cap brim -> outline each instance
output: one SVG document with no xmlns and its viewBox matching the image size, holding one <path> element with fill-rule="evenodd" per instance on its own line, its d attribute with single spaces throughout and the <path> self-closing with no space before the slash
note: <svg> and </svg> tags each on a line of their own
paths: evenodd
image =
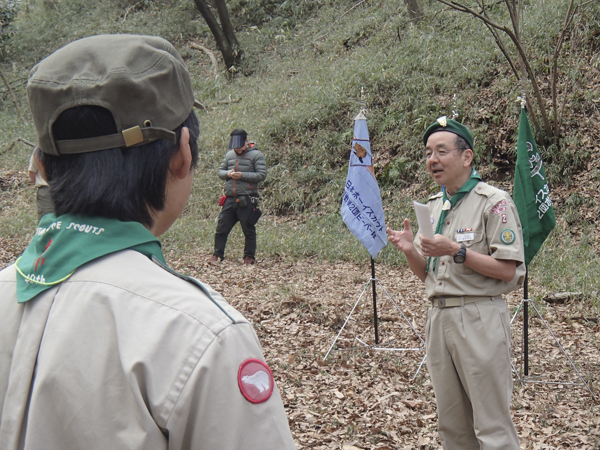
<svg viewBox="0 0 600 450">
<path fill-rule="evenodd" d="M 242 135 L 234 135 L 230 137 L 229 145 L 229 149 L 233 149 L 240 148 L 244 147 L 247 137 Z"/>
</svg>

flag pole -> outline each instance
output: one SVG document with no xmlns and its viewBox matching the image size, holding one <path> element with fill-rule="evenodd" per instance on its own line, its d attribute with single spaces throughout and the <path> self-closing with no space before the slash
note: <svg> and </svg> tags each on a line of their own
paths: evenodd
<svg viewBox="0 0 600 450">
<path fill-rule="evenodd" d="M 524 283 L 524 293 L 523 326 L 523 338 L 524 360 L 524 375 L 527 376 L 529 375 L 528 366 L 529 361 L 528 358 L 528 301 L 528 269 L 526 268 L 525 278 Z"/>
<path fill-rule="evenodd" d="M 371 257 L 371 268 L 372 276 L 371 278 L 373 294 L 374 321 L 375 341 L 376 346 L 379 344 L 378 329 L 377 306 L 376 297 L 376 288 L 375 267 L 374 258 Z"/>
</svg>

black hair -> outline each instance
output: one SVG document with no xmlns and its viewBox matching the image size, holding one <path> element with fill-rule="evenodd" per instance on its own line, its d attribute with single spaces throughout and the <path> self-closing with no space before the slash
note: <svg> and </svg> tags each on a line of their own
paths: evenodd
<svg viewBox="0 0 600 450">
<path fill-rule="evenodd" d="M 179 147 L 182 127 L 187 127 L 190 132 L 190 145 L 192 156 L 192 169 L 196 166 L 198 159 L 199 122 L 193 110 L 186 120 L 176 130 L 176 144 L 160 139 L 147 144 L 130 148 L 116 148 L 92 152 L 59 156 L 43 154 L 42 159 L 48 181 L 56 215 L 71 214 L 112 218 L 122 221 L 136 221 L 150 228 L 154 223 L 150 210 L 161 211 L 165 208 L 166 185 L 170 162 Z M 80 106 L 63 111 L 52 127 L 53 138 L 57 140 L 79 139 L 114 134 L 118 132 L 112 115 L 109 110 L 98 106 Z"/>
<path fill-rule="evenodd" d="M 470 145 L 468 143 L 464 138 L 458 135 L 456 135 L 455 140 L 456 150 L 457 148 L 458 152 L 462 154 L 465 150 L 470 149 L 472 150 Z"/>
<path fill-rule="evenodd" d="M 247 137 L 247 132 L 243 129 L 235 129 L 231 132 L 230 136 L 239 135 Z"/>
</svg>

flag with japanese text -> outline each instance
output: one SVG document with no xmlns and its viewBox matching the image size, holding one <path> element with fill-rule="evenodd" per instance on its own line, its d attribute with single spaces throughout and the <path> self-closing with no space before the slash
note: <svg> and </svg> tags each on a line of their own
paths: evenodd
<svg viewBox="0 0 600 450">
<path fill-rule="evenodd" d="M 374 173 L 370 143 L 366 118 L 362 111 L 355 117 L 354 134 L 351 149 L 348 173 L 342 201 L 341 212 L 343 220 L 349 229 L 365 247 L 373 259 L 387 243 L 386 229 L 380 191 Z"/>
<path fill-rule="evenodd" d="M 525 250 L 525 264 L 528 265 L 556 224 L 554 209 L 549 194 L 549 188 L 541 157 L 538 151 L 525 108 L 521 108 L 517 148 L 517 159 L 515 169 L 515 176 L 513 192 L 513 198 L 518 211 L 522 227 Z"/>
</svg>

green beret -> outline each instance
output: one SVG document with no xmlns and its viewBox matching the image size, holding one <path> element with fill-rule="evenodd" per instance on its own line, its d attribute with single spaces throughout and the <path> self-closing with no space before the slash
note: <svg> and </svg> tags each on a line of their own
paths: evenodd
<svg viewBox="0 0 600 450">
<path fill-rule="evenodd" d="M 472 151 L 473 149 L 473 137 L 470 131 L 462 124 L 456 121 L 451 119 L 447 119 L 445 115 L 439 118 L 435 122 L 428 127 L 424 135 L 423 140 L 425 146 L 429 137 L 432 134 L 439 131 L 445 131 L 450 132 L 463 138 L 469 145 Z"/>
</svg>

